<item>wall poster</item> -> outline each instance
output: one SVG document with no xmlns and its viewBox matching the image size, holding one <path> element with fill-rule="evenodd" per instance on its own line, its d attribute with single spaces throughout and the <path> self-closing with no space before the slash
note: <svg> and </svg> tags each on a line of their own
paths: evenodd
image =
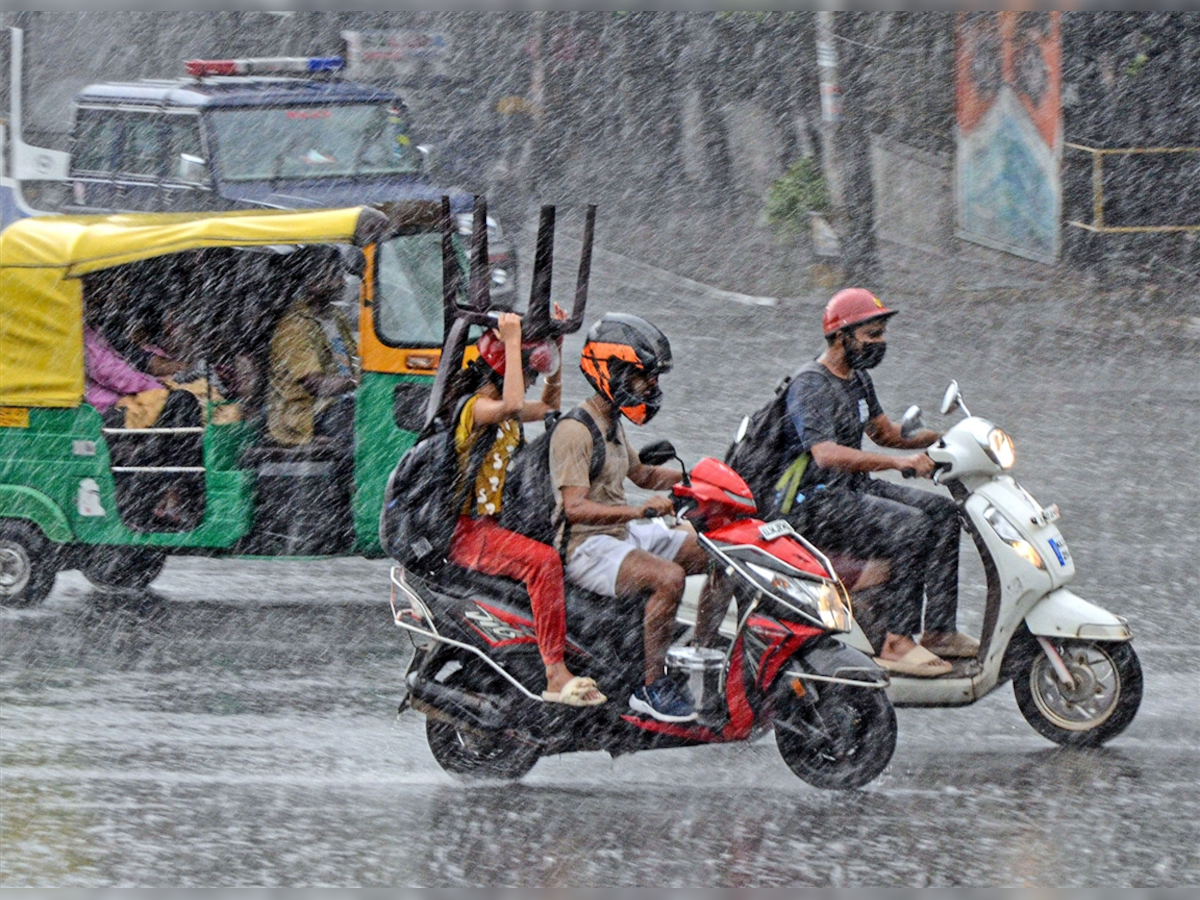
<svg viewBox="0 0 1200 900">
<path fill-rule="evenodd" d="M 1056 12 L 986 12 L 956 13 L 956 181 L 957 235 L 966 240 L 1045 263 L 1056 263 L 1060 247 L 1061 192 L 1060 163 L 1062 150 L 1060 13 Z"/>
</svg>

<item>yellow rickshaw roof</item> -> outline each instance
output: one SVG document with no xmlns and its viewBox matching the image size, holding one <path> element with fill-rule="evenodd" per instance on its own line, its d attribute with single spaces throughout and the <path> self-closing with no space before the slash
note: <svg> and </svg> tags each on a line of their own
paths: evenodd
<svg viewBox="0 0 1200 900">
<path fill-rule="evenodd" d="M 65 277 L 71 278 L 127 263 L 190 250 L 227 246 L 258 246 L 297 243 L 347 243 L 355 240 L 363 214 L 382 219 L 382 214 L 359 207 L 341 209 L 297 211 L 241 211 L 210 213 L 155 213 L 96 216 L 49 216 L 21 219 L 0 233 L 0 267 L 49 267 L 66 269 Z"/>
<path fill-rule="evenodd" d="M 354 207 L 342 209 L 297 211 L 242 211 L 211 213 L 129 214 L 102 216 L 46 216 L 19 220 L 0 233 L 0 407 L 75 407 L 81 402 L 84 385 L 81 275 L 133 262 L 185 251 L 219 247 L 328 243 L 369 243 L 381 237 L 389 222 L 386 215 L 370 208 Z"/>
</svg>

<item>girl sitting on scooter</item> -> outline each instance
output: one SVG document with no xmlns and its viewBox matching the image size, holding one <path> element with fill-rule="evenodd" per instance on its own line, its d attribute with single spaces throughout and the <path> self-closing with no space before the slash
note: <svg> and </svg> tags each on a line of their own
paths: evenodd
<svg viewBox="0 0 1200 900">
<path fill-rule="evenodd" d="M 543 699 L 573 706 L 595 706 L 607 701 L 592 678 L 574 676 L 565 665 L 566 622 L 563 567 L 557 552 L 551 547 L 501 527 L 498 521 L 508 464 L 520 443 L 520 422 L 542 420 L 546 414 L 559 409 L 561 394 L 561 339 L 522 342 L 521 316 L 507 311 L 499 314 L 497 327 L 486 332 L 478 341 L 480 356 L 463 374 L 465 382 L 456 395 L 472 394 L 460 412 L 455 437 L 460 477 L 469 478 L 468 468 L 477 442 L 495 435 L 462 508 L 450 549 L 449 560 L 457 565 L 489 575 L 507 577 L 524 582 L 530 597 L 538 645 L 545 667 L 547 683 Z M 540 374 L 546 375 L 540 402 L 525 401 L 526 386 Z"/>
</svg>

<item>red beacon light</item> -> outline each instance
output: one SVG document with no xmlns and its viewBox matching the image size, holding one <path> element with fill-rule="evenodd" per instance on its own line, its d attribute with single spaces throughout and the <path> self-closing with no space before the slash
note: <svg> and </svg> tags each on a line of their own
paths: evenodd
<svg viewBox="0 0 1200 900">
<path fill-rule="evenodd" d="M 345 67 L 344 59 L 339 56 L 327 57 L 289 57 L 216 60 L 185 60 L 185 72 L 192 77 L 285 75 L 290 74 L 308 75 L 338 72 Z"/>
</svg>

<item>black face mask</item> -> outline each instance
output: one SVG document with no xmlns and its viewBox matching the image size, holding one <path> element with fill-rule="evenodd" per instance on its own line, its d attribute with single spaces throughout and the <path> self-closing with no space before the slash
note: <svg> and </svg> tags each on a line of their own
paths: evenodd
<svg viewBox="0 0 1200 900">
<path fill-rule="evenodd" d="M 886 342 L 862 342 L 847 334 L 844 343 L 844 354 L 847 365 L 854 370 L 870 369 L 879 365 L 884 358 L 887 348 Z"/>
</svg>

